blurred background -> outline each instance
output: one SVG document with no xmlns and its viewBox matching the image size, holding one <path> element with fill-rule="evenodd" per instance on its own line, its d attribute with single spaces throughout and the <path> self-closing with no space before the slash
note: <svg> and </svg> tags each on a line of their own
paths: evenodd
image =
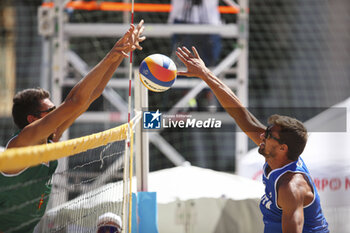
<svg viewBox="0 0 350 233">
<path fill-rule="evenodd" d="M 296 0 L 249 0 L 249 80 L 248 105 L 264 124 L 271 113 L 280 113 L 280 109 L 289 108 L 288 115 L 294 116 L 303 121 L 308 120 L 325 109 L 349 97 L 350 79 L 350 46 L 349 42 L 350 36 L 349 18 L 350 2 L 346 0 L 312 0 L 308 1 Z M 42 67 L 51 62 L 50 58 L 43 55 L 43 43 L 46 39 L 38 34 L 38 7 L 44 2 L 40 0 L 1 0 L 0 6 L 0 145 L 5 146 L 8 140 L 17 130 L 11 119 L 11 104 L 14 93 L 26 88 L 42 86 L 49 88 L 50 73 L 44 73 Z M 232 132 L 219 133 L 211 132 L 192 133 L 186 132 L 162 133 L 165 138 L 193 165 L 229 172 L 235 172 L 235 130 L 231 125 L 227 125 Z M 91 69 L 113 45 L 116 39 L 99 37 L 74 37 L 69 39 L 69 48 L 80 56 Z M 68 23 L 123 23 L 129 16 L 120 11 L 93 11 L 66 9 Z M 179 66 L 180 62 L 174 57 L 171 38 L 153 37 L 143 42 L 143 51 L 137 51 L 134 57 L 135 68 L 147 56 L 154 53 L 161 53 L 172 57 Z M 163 93 L 149 93 L 149 105 L 169 110 L 189 89 L 184 88 L 176 88 Z M 112 121 L 107 118 L 105 122 L 91 124 L 82 122 L 75 123 L 69 132 L 69 139 L 100 131 L 120 124 L 119 120 Z M 135 23 L 144 18 L 146 23 L 155 23 L 164 24 L 168 22 L 169 12 L 135 12 Z M 157 148 L 151 145 L 150 162 L 151 171 L 174 166 Z M 194 107 L 203 112 L 209 106 L 214 106 L 217 111 L 222 111 L 208 89 L 204 89 L 197 97 Z M 217 63 L 233 50 L 238 45 L 235 38 L 222 38 L 221 43 L 222 48 Z M 102 97 L 91 106 L 90 111 L 118 111 Z M 238 14 L 224 13 L 220 15 L 223 24 L 236 23 Z M 80 79 L 81 75 L 72 68 L 68 67 L 68 77 L 73 80 Z M 127 77 L 126 64 L 115 75 L 115 79 Z M 127 96 L 126 88 L 114 88 L 125 101 Z M 170 1 L 140 0 L 139 3 L 170 3 Z M 71 87 L 67 86 L 62 90 L 62 99 Z M 249 141 L 249 148 L 255 146 Z M 227 5 L 219 1 L 221 6 Z"/>
<path fill-rule="evenodd" d="M 250 0 L 247 12 L 249 12 L 247 58 L 248 66 L 247 105 L 262 123 L 266 123 L 268 116 L 274 113 L 289 115 L 307 123 L 312 132 L 318 132 L 322 134 L 311 137 L 304 154 L 322 198 L 328 219 L 333 223 L 332 230 L 336 232 L 346 232 L 350 225 L 345 228 L 350 212 L 348 193 L 350 189 L 348 147 L 349 129 L 348 124 L 350 88 L 350 32 L 349 21 L 350 1 L 346 0 Z M 0 147 L 5 147 L 7 142 L 17 131 L 11 117 L 12 99 L 15 93 L 23 89 L 41 86 L 52 91 L 55 82 L 52 67 L 54 51 L 58 44 L 49 37 L 39 33 L 38 9 L 43 4 L 52 1 L 32 0 L 0 0 Z M 236 142 L 237 130 L 233 120 L 224 121 L 223 131 L 189 131 L 167 130 L 159 133 L 186 161 L 192 165 L 233 174 L 238 172 Z M 116 36 L 73 36 L 66 39 L 71 60 L 65 68 L 66 79 L 59 94 L 59 99 L 64 99 L 72 86 L 83 77 L 84 70 L 89 70 L 101 60 L 114 44 L 121 32 L 116 32 Z M 64 137 L 65 139 L 79 137 L 98 132 L 123 124 L 127 121 L 127 112 L 101 96 L 90 108 L 84 119 L 79 118 Z M 78 24 L 91 23 L 130 24 L 130 12 L 116 11 L 108 11 L 65 8 L 65 23 Z M 150 36 L 143 44 L 143 50 L 135 52 L 132 63 L 136 69 L 144 58 L 151 54 L 159 53 L 172 57 L 179 70 L 184 68 L 174 54 L 174 46 L 187 43 L 183 41 L 176 43 L 173 36 Z M 190 89 L 184 85 L 175 87 L 163 93 L 149 93 L 149 107 L 155 109 L 161 109 L 164 113 L 173 107 Z M 189 101 L 190 111 L 206 114 L 217 113 L 227 116 L 209 89 L 205 88 L 194 98 Z M 110 87 L 120 98 L 119 103 L 127 103 L 128 91 L 126 81 L 128 77 L 128 60 L 118 68 L 110 83 Z M 177 166 L 169 158 L 155 143 L 150 143 L 150 172 Z M 240 175 L 259 180 L 261 173 L 261 161 L 256 161 L 256 151 L 250 151 L 242 160 Z M 178 22 L 172 21 L 168 11 L 153 11 L 149 12 L 137 11 L 135 15 L 135 23 L 144 18 L 146 24 L 167 25 Z M 236 49 L 242 46 L 237 37 L 221 37 L 218 58 L 206 64 L 212 69 Z M 237 11 L 221 12 L 221 24 L 226 25 L 239 23 Z M 237 64 L 223 71 L 219 76 L 228 82 L 237 80 Z M 324 111 L 341 102 L 345 113 L 323 115 Z M 137 3 L 171 4 L 171 0 L 138 0 Z M 209 41 L 208 37 L 192 37 L 192 42 Z M 247 150 L 256 146 L 249 140 Z M 68 200 L 77 196 L 81 193 L 71 193 Z M 227 1 L 219 1 L 219 6 L 227 6 Z M 73 166 L 77 161 L 69 159 L 69 165 Z M 98 3 L 103 1 L 84 1 L 87 3 Z M 130 2 L 113 0 L 104 2 Z M 178 77 L 179 84 L 183 77 Z M 151 33 L 151 29 L 143 34 Z M 340 122 L 341 128 L 336 126 Z"/>
</svg>

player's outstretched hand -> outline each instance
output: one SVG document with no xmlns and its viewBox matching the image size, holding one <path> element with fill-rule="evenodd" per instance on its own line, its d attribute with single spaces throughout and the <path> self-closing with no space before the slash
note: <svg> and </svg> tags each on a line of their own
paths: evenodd
<svg viewBox="0 0 350 233">
<path fill-rule="evenodd" d="M 210 70 L 206 67 L 204 62 L 203 61 L 200 57 L 195 47 L 193 45 L 192 48 L 192 53 L 185 47 L 179 48 L 181 47 L 178 47 L 176 53 L 179 58 L 185 65 L 187 69 L 187 71 L 178 71 L 177 74 L 189 77 L 196 77 L 203 78 Z"/>
<path fill-rule="evenodd" d="M 123 36 L 123 37 L 118 40 L 110 52 L 110 55 L 119 54 L 120 54 L 125 57 L 126 57 L 130 56 L 127 54 L 131 51 L 133 51 L 136 49 L 142 50 L 142 48 L 139 43 L 143 41 L 147 38 L 146 37 L 141 35 L 144 31 L 143 20 L 141 20 L 139 24 L 135 27 L 135 26 L 131 24 L 129 29 Z"/>
<path fill-rule="evenodd" d="M 139 24 L 137 26 L 133 31 L 130 37 L 129 36 L 129 41 L 128 41 L 131 46 L 129 49 L 132 49 L 128 52 L 132 51 L 136 50 L 134 49 L 142 50 L 142 47 L 140 46 L 140 42 L 144 41 L 147 38 L 144 36 L 142 36 L 142 34 L 144 30 L 144 25 L 143 27 L 144 21 L 145 20 L 141 20 Z"/>
</svg>

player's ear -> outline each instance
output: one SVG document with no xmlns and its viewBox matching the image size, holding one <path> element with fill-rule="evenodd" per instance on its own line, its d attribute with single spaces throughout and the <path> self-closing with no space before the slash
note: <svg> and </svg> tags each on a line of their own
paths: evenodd
<svg viewBox="0 0 350 233">
<path fill-rule="evenodd" d="M 281 144 L 280 146 L 280 150 L 285 151 L 283 152 L 288 152 L 288 145 L 286 144 Z"/>
<path fill-rule="evenodd" d="M 29 124 L 33 122 L 38 119 L 38 118 L 33 115 L 27 115 L 27 120 Z"/>
</svg>

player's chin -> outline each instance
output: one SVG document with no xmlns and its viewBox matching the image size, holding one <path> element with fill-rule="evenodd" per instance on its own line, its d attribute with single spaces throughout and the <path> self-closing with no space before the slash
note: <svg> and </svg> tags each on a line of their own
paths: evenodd
<svg viewBox="0 0 350 233">
<path fill-rule="evenodd" d="M 258 150 L 258 151 L 261 155 L 265 156 L 265 148 L 262 146 L 260 146 Z"/>
</svg>

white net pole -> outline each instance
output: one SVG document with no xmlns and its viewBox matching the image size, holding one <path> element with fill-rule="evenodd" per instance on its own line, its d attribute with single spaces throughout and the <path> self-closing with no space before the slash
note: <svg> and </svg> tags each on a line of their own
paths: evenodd
<svg viewBox="0 0 350 233">
<path fill-rule="evenodd" d="M 128 127 L 127 140 L 125 146 L 126 146 L 125 155 L 125 159 L 124 182 L 124 200 L 123 204 L 124 208 L 123 215 L 123 232 L 125 233 L 126 231 L 131 232 L 132 202 L 131 203 L 132 197 L 132 164 L 132 156 L 130 152 L 130 144 L 131 128 L 130 124 L 131 114 L 131 99 L 132 77 L 132 61 L 133 53 L 131 50 L 130 55 L 129 66 L 129 80 L 128 103 Z M 132 0 L 131 7 L 131 24 L 135 23 L 134 22 L 134 0 Z"/>
<path fill-rule="evenodd" d="M 136 161 L 136 169 L 137 191 L 140 192 L 144 191 L 148 191 L 148 183 L 149 161 L 149 140 L 148 133 L 142 133 L 142 126 L 143 128 L 142 122 L 136 125 L 135 136 L 135 141 L 136 149 L 135 153 Z M 139 74 L 137 69 L 135 69 L 134 74 L 134 85 L 135 110 L 140 113 L 142 119 L 142 112 L 143 108 L 148 108 L 148 89 L 143 86 L 138 76 Z"/>
</svg>

